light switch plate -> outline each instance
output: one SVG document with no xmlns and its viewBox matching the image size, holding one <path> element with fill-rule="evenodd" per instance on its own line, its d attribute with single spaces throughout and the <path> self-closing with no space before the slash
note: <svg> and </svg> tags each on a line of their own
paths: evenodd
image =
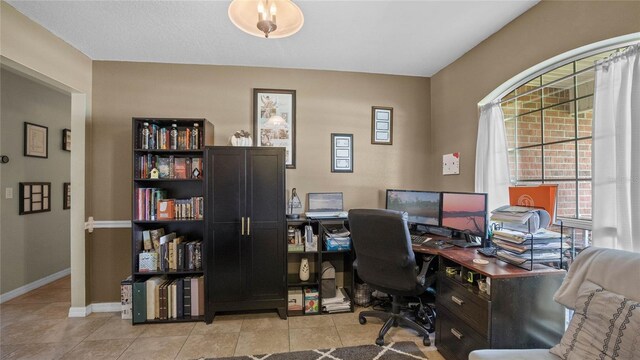
<svg viewBox="0 0 640 360">
<path fill-rule="evenodd" d="M 8 199 L 12 199 L 13 197 L 13 188 L 9 187 L 8 186 L 5 190 L 5 198 Z"/>
</svg>

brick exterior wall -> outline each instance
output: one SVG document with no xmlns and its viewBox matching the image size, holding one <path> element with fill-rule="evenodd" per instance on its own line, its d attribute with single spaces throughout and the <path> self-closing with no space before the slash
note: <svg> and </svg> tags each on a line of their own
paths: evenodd
<svg viewBox="0 0 640 360">
<path fill-rule="evenodd" d="M 574 90 L 549 87 L 519 97 L 515 100 L 503 103 L 502 107 L 504 115 L 511 176 L 512 180 L 533 180 L 542 178 L 542 157 L 544 156 L 544 173 L 545 183 L 558 183 L 558 215 L 568 217 L 591 218 L 591 181 L 554 181 L 554 179 L 575 178 L 577 170 L 578 178 L 591 178 L 591 139 L 577 140 L 577 153 L 574 138 L 591 137 L 593 96 L 575 101 L 565 102 L 574 99 Z M 578 85 L 576 94 L 583 96 L 593 92 L 593 83 Z M 506 98 L 532 90 L 536 87 L 530 83 L 519 88 L 513 93 L 506 96 Z M 541 143 L 550 143 L 572 139 L 572 141 L 544 146 L 544 154 Z M 530 148 L 513 150 L 516 147 L 535 146 Z M 578 112 L 576 128 L 575 110 L 577 106 Z M 576 209 L 576 199 L 579 205 Z"/>
</svg>

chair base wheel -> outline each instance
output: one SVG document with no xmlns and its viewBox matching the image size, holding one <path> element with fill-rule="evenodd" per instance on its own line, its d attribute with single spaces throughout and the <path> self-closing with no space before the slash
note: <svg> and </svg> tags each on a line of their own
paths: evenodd
<svg viewBox="0 0 640 360">
<path fill-rule="evenodd" d="M 375 345 L 382 346 L 384 345 L 384 338 L 377 338 L 375 342 L 377 344 Z"/>
<path fill-rule="evenodd" d="M 430 338 L 426 337 L 424 337 L 423 340 L 423 345 L 426 346 L 430 346 L 431 344 Z"/>
<path fill-rule="evenodd" d="M 365 317 L 360 315 L 358 319 L 360 324 L 362 325 L 366 324 L 367 321 Z"/>
</svg>

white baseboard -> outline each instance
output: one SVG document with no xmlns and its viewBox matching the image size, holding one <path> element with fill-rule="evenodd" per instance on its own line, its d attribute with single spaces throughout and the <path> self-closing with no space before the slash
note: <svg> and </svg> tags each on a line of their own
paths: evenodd
<svg viewBox="0 0 640 360">
<path fill-rule="evenodd" d="M 110 303 L 93 303 L 85 307 L 71 307 L 69 310 L 69 317 L 85 317 L 94 312 L 96 313 L 107 312 L 119 312 L 123 309 L 121 303 L 117 302 Z"/>
<path fill-rule="evenodd" d="M 64 277 L 70 275 L 72 269 L 68 268 L 63 270 L 45 277 L 0 295 L 0 303 L 3 303 L 31 291 L 55 281 Z"/>
</svg>

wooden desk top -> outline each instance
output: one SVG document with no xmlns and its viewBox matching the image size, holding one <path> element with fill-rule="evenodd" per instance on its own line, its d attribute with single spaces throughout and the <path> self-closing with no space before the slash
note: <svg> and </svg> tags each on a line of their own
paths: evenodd
<svg viewBox="0 0 640 360">
<path fill-rule="evenodd" d="M 529 271 L 525 269 L 509 264 L 494 257 L 487 257 L 478 253 L 475 248 L 463 248 L 455 247 L 444 249 L 437 249 L 419 245 L 413 245 L 413 250 L 417 253 L 423 253 L 442 256 L 459 264 L 466 268 L 482 274 L 485 276 L 493 278 L 512 278 L 534 276 L 562 274 L 566 273 L 566 270 L 552 268 L 541 264 L 535 264 L 533 270 Z M 476 258 L 483 259 L 489 261 L 489 264 L 483 265 L 477 264 L 472 261 Z"/>
</svg>

